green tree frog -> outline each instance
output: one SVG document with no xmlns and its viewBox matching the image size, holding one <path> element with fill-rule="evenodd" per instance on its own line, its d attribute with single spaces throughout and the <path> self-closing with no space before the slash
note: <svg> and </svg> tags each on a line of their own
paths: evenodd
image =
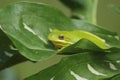
<svg viewBox="0 0 120 80">
<path fill-rule="evenodd" d="M 107 49 L 110 47 L 106 44 L 105 40 L 89 32 L 83 30 L 79 30 L 67 31 L 63 31 L 55 29 L 53 30 L 52 31 L 48 36 L 48 38 L 58 49 L 59 47 L 59 49 L 68 45 L 69 45 L 73 44 L 81 39 L 83 39 L 83 38 L 88 40 L 92 42 L 99 47 L 103 49 Z"/>
</svg>

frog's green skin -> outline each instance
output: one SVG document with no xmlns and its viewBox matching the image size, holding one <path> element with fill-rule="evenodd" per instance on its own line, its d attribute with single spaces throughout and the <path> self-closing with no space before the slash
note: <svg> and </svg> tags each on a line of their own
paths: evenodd
<svg viewBox="0 0 120 80">
<path fill-rule="evenodd" d="M 105 40 L 89 32 L 81 30 L 66 31 L 62 31 L 55 29 L 48 35 L 48 39 L 58 48 L 61 48 L 74 43 L 78 41 L 80 41 L 78 40 L 85 38 L 83 39 L 88 39 L 89 40 L 95 44 L 99 47 L 103 49 L 107 49 L 110 47 L 106 45 L 108 44 L 105 43 Z"/>
</svg>

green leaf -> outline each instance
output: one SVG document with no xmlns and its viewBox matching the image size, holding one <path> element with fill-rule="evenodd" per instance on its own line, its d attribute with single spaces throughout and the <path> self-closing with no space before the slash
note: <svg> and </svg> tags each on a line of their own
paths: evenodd
<svg viewBox="0 0 120 80">
<path fill-rule="evenodd" d="M 77 19 L 78 17 L 78 19 L 87 20 L 87 21 L 92 23 L 95 24 L 96 24 L 96 14 L 97 10 L 96 12 L 98 0 L 60 0 L 60 1 L 71 9 L 72 13 L 72 17 Z"/>
<path fill-rule="evenodd" d="M 50 57 L 55 55 L 56 54 L 56 50 L 52 44 L 51 45 L 47 38 L 50 31 L 51 30 L 55 28 L 66 30 L 72 30 L 74 27 L 71 21 L 61 12 L 55 8 L 52 7 L 45 4 L 41 4 L 25 2 L 20 2 L 8 6 L 0 11 L 0 27 L 1 29 L 12 41 L 21 54 L 29 59 L 34 61 L 43 60 Z"/>
<path fill-rule="evenodd" d="M 89 53 L 83 53 L 63 58 L 59 63 L 48 68 L 44 70 L 40 71 L 40 72 L 25 79 L 26 80 L 100 80 L 107 79 L 119 73 L 120 73 L 120 64 L 119 64 L 114 61 L 112 61 L 106 58 L 104 53 L 91 53 L 87 52 Z"/>
<path fill-rule="evenodd" d="M 74 44 L 58 51 L 55 48 L 53 44 L 48 41 L 48 35 L 51 31 L 52 29 L 69 30 L 79 30 L 77 29 L 88 31 L 93 33 L 101 37 L 106 40 L 106 41 L 111 48 L 120 48 L 119 41 L 120 40 L 115 37 L 117 36 L 116 33 L 100 28 L 92 24 L 82 21 L 73 20 L 73 22 L 68 18 L 61 12 L 58 10 L 57 9 L 45 4 L 41 4 L 25 2 L 18 2 L 20 3 L 13 4 L 1 10 L 0 11 L 0 27 L 3 32 L 10 38 L 20 53 L 27 58 L 34 61 L 38 61 L 46 59 L 51 57 L 57 54 L 58 53 L 64 53 L 68 54 L 75 53 L 93 51 L 97 51 L 102 52 L 104 51 L 88 40 L 81 40 Z M 76 45 L 77 47 L 77 48 L 75 47 Z"/>
<path fill-rule="evenodd" d="M 120 49 L 113 49 L 112 52 L 110 52 L 107 54 L 106 55 L 107 58 L 111 60 L 115 61 L 119 63 L 120 61 L 120 55 L 119 57 L 120 53 Z"/>
</svg>

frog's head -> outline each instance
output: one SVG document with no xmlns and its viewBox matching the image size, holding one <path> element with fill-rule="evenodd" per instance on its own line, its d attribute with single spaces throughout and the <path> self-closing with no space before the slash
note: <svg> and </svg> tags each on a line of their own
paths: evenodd
<svg viewBox="0 0 120 80">
<path fill-rule="evenodd" d="M 58 48 L 61 48 L 70 44 L 72 44 L 72 40 L 71 42 L 72 39 L 71 34 L 69 32 L 65 31 L 60 31 L 56 29 L 54 30 L 48 35 L 48 39 Z"/>
</svg>

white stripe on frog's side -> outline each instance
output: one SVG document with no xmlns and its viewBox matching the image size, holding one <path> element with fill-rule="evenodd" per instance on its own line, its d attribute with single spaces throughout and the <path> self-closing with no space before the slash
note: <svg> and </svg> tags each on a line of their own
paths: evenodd
<svg viewBox="0 0 120 80">
<path fill-rule="evenodd" d="M 106 76 L 108 76 L 104 74 L 99 72 L 93 68 L 90 64 L 87 64 L 87 66 L 91 73 L 95 74 L 96 75 Z"/>
<path fill-rule="evenodd" d="M 48 44 L 48 42 L 44 39 L 35 33 L 27 24 L 23 23 L 25 29 L 34 34 L 35 35 L 46 44 Z"/>
<path fill-rule="evenodd" d="M 71 73 L 72 77 L 73 75 L 76 80 L 89 80 L 85 78 L 80 76 L 72 71 L 73 70 L 70 70 L 70 75 Z"/>
</svg>

